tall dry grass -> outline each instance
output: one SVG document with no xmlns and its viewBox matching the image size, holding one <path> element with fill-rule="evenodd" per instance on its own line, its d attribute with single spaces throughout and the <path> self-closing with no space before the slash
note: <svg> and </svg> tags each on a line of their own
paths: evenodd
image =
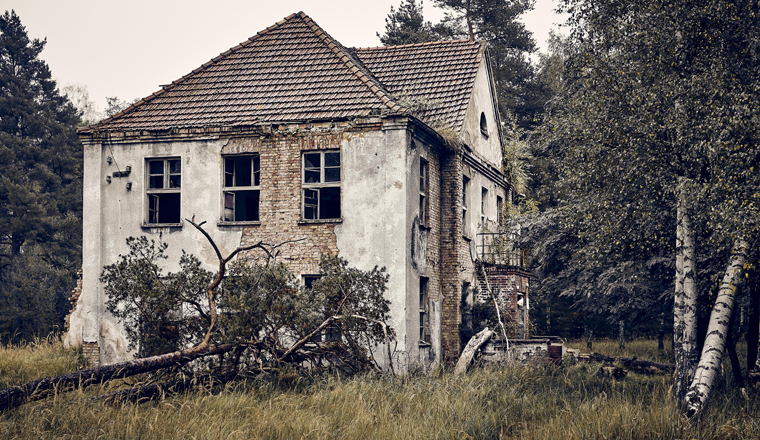
<svg viewBox="0 0 760 440">
<path fill-rule="evenodd" d="M 681 418 L 671 397 L 671 377 L 631 375 L 620 381 L 595 376 L 596 365 L 577 364 L 572 366 L 480 368 L 460 377 L 440 371 L 430 376 L 336 378 L 332 377 L 301 380 L 291 375 L 254 379 L 211 391 L 196 391 L 150 403 L 110 406 L 85 400 L 89 396 L 79 392 L 60 396 L 49 402 L 30 404 L 0 416 L 0 439 L 286 439 L 296 438 L 377 439 L 494 439 L 498 438 L 547 439 L 760 439 L 760 400 L 751 392 L 746 399 L 739 393 L 721 384 L 704 420 L 693 429 Z"/>
<path fill-rule="evenodd" d="M 37 338 L 31 342 L 23 342 L 18 344 L 0 345 L 0 389 L 38 379 L 47 377 L 60 375 L 75 371 L 81 367 L 84 361 L 81 351 L 64 348 L 59 336 L 52 335 L 45 338 Z"/>
</svg>

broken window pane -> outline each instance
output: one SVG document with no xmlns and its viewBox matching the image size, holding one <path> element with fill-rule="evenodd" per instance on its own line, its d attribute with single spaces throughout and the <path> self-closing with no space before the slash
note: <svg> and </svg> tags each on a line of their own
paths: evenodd
<svg viewBox="0 0 760 440">
<path fill-rule="evenodd" d="M 329 187 L 327 188 L 323 188 L 319 191 L 320 195 L 320 218 L 327 219 L 340 218 L 341 214 L 340 203 L 340 187 Z"/>
<path fill-rule="evenodd" d="M 223 221 L 259 221 L 259 200 L 260 194 L 259 190 L 260 178 L 260 158 L 258 154 L 252 155 L 227 156 L 224 161 L 224 184 L 225 190 L 224 194 Z"/>
<path fill-rule="evenodd" d="M 181 166 L 181 160 L 177 158 L 169 159 L 152 159 L 147 162 L 148 178 L 148 187 L 145 192 L 148 206 L 147 224 L 176 224 L 181 222 L 180 210 Z"/>
<path fill-rule="evenodd" d="M 303 219 L 339 219 L 341 214 L 340 199 L 340 151 L 327 151 L 325 152 L 309 152 L 303 154 Z"/>
</svg>

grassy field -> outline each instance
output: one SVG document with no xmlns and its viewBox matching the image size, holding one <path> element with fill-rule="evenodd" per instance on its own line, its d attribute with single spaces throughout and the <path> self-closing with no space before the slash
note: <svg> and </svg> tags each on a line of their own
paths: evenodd
<svg viewBox="0 0 760 440">
<path fill-rule="evenodd" d="M 681 419 L 671 397 L 671 377 L 631 375 L 620 381 L 595 377 L 596 365 L 577 364 L 573 366 L 529 368 L 480 368 L 460 378 L 444 371 L 428 376 L 299 379 L 293 376 L 255 380 L 211 391 L 196 391 L 150 403 L 110 406 L 85 399 L 99 390 L 77 391 L 39 403 L 32 403 L 0 416 L 0 439 L 284 439 L 301 438 L 376 439 L 479 438 L 566 439 L 760 439 L 760 399 L 751 391 L 747 397 L 722 385 L 717 389 L 706 417 L 694 429 Z M 82 361 L 79 353 L 63 350 L 59 342 L 39 341 L 32 346 L 0 348 L 0 382 L 5 384 L 72 370 Z M 631 342 L 624 353 L 615 353 L 616 343 L 596 342 L 594 351 L 667 361 L 667 353 L 658 358 L 644 354 L 656 352 L 656 341 Z"/>
</svg>

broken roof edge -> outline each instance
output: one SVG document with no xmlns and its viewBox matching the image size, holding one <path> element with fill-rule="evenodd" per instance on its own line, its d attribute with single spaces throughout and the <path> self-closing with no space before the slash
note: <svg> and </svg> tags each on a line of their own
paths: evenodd
<svg viewBox="0 0 760 440">
<path fill-rule="evenodd" d="M 92 126 L 76 130 L 81 141 L 88 140 L 105 139 L 109 140 L 134 139 L 138 138 L 156 140 L 162 139 L 171 140 L 177 138 L 186 139 L 196 137 L 205 137 L 211 135 L 224 135 L 228 133 L 248 133 L 257 134 L 271 132 L 272 127 L 300 125 L 339 124 L 346 123 L 345 127 L 349 127 L 353 121 L 364 120 L 371 118 L 385 118 L 401 116 L 411 116 L 406 113 L 398 111 L 379 114 L 375 115 L 371 114 L 341 118 L 323 118 L 268 121 L 250 121 L 242 123 L 225 125 L 208 125 L 166 126 L 147 128 L 108 129 L 102 130 L 90 129 Z"/>
</svg>

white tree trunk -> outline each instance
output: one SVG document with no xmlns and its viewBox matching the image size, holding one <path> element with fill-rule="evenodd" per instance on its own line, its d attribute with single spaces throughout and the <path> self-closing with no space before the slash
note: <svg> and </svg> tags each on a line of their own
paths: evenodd
<svg viewBox="0 0 760 440">
<path fill-rule="evenodd" d="M 701 413 L 708 401 L 715 382 L 717 374 L 721 367 L 722 358 L 726 347 L 726 342 L 732 312 L 735 302 L 736 287 L 740 279 L 740 274 L 746 260 L 747 244 L 743 239 L 736 239 L 728 267 L 722 280 L 717 298 L 711 314 L 706 337 L 700 360 L 691 385 L 685 399 L 687 405 L 686 412 L 687 416 L 691 418 Z"/>
<path fill-rule="evenodd" d="M 692 380 L 696 369 L 698 359 L 697 346 L 697 295 L 695 278 L 696 274 L 696 255 L 694 241 L 694 235 L 688 210 L 689 180 L 682 177 L 679 181 L 679 186 L 677 192 L 677 226 L 676 257 L 676 273 L 674 307 L 674 349 L 676 369 L 675 391 L 678 402 L 682 404 L 688 387 Z"/>
</svg>

